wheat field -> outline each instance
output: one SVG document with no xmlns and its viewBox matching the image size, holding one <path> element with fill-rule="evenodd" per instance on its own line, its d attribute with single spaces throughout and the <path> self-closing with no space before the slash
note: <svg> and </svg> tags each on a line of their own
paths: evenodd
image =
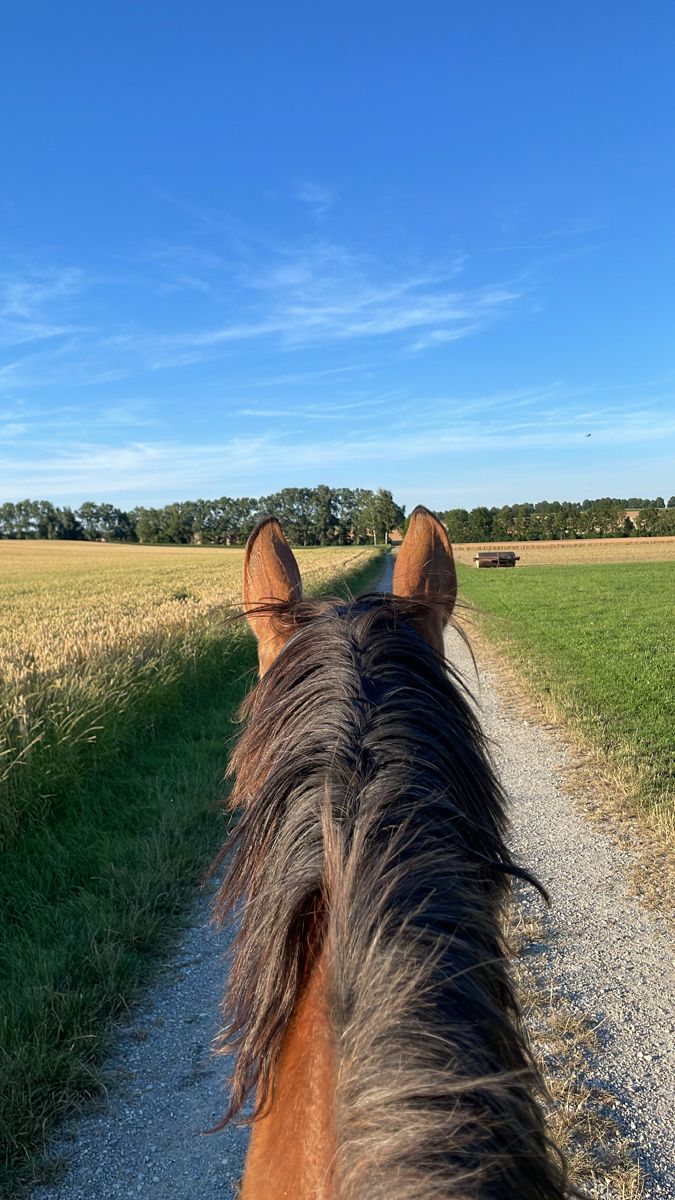
<svg viewBox="0 0 675 1200">
<path fill-rule="evenodd" d="M 243 550 L 30 541 L 0 541 L 0 677 L 3 683 L 0 704 L 0 846 L 27 820 L 43 817 L 53 792 L 90 756 L 92 745 L 103 755 L 121 744 L 135 727 L 144 726 L 175 698 L 175 690 L 187 671 L 199 669 L 215 643 L 223 640 L 227 618 L 239 601 Z M 346 577 L 363 570 L 380 554 L 370 546 L 301 550 L 296 554 L 308 591 L 332 590 Z"/>
</svg>

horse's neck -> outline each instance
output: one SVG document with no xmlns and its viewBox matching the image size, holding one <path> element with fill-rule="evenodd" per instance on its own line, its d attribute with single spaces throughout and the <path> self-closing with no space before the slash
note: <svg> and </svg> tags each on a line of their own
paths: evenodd
<svg viewBox="0 0 675 1200">
<path fill-rule="evenodd" d="M 273 1101 L 269 1112 L 254 1123 L 240 1200 L 333 1200 L 333 1164 L 335 1153 L 335 1123 L 333 1105 L 335 1086 L 335 1063 L 326 997 L 326 972 L 325 961 L 322 955 L 316 963 L 298 1003 L 284 1040 L 275 1072 Z"/>
</svg>

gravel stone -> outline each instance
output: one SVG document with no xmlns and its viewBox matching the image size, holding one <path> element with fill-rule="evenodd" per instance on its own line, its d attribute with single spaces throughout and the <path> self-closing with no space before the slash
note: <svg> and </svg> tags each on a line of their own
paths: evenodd
<svg viewBox="0 0 675 1200">
<path fill-rule="evenodd" d="M 213 886 L 200 895 L 190 925 L 151 991 L 143 998 L 119 1031 L 107 1075 L 107 1102 L 101 1111 L 62 1125 L 52 1147 L 55 1157 L 70 1164 L 58 1184 L 33 1188 L 31 1200 L 110 1200 L 138 1195 L 150 1200 L 234 1200 L 248 1141 L 248 1131 L 234 1125 L 219 1133 L 205 1134 L 224 1115 L 228 1060 L 209 1053 L 218 1026 L 218 1006 L 224 989 L 226 936 L 208 924 Z"/>
</svg>

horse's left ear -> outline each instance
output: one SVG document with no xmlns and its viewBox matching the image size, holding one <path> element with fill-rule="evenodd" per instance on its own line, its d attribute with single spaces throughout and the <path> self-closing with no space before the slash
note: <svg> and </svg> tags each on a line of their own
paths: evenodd
<svg viewBox="0 0 675 1200">
<path fill-rule="evenodd" d="M 259 523 L 251 534 L 246 544 L 243 574 L 243 600 L 248 621 L 258 641 L 260 675 L 264 674 L 279 653 L 288 637 L 272 611 L 265 611 L 264 606 L 276 602 L 286 602 L 300 599 L 302 595 L 301 577 L 296 560 L 276 518 L 268 517 Z"/>
<path fill-rule="evenodd" d="M 446 529 L 432 513 L 422 506 L 418 506 L 412 513 L 408 529 L 396 560 L 393 577 L 393 590 L 395 594 L 410 598 L 427 599 L 432 602 L 431 612 L 421 631 L 434 646 L 442 652 L 443 648 L 443 628 L 452 613 L 457 593 L 457 580 L 452 548 Z"/>
</svg>

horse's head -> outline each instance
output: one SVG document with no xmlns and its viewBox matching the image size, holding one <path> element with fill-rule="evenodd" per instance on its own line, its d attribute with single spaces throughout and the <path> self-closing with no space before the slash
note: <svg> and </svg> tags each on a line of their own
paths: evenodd
<svg viewBox="0 0 675 1200">
<path fill-rule="evenodd" d="M 509 876 L 525 874 L 513 864 L 505 842 L 506 798 L 494 774 L 477 715 L 455 666 L 443 656 L 443 632 L 456 600 L 456 572 L 446 530 L 428 510 L 416 508 L 396 562 L 391 593 L 370 593 L 348 601 L 303 599 L 299 567 L 276 519 L 265 519 L 248 540 L 244 570 L 244 610 L 258 641 L 261 680 L 248 698 L 246 727 L 229 763 L 235 780 L 229 803 L 240 812 L 220 857 L 227 867 L 215 909 L 220 922 L 235 916 L 235 936 L 219 1049 L 238 1053 L 224 1125 L 255 1095 L 255 1120 L 241 1200 L 358 1200 L 410 1200 L 412 1196 L 524 1200 L 564 1200 L 565 1172 L 551 1151 L 536 1094 L 540 1083 L 522 1028 L 506 960 L 502 926 Z"/>
<path fill-rule="evenodd" d="M 258 641 L 260 676 L 266 672 L 293 632 L 293 622 L 280 619 L 280 610 L 290 608 L 302 599 L 302 584 L 297 562 L 277 520 L 270 517 L 260 523 L 248 539 L 244 563 L 243 596 L 246 615 Z M 446 530 L 439 520 L 424 507 L 418 505 L 411 517 L 409 527 L 396 560 L 393 578 L 393 593 L 399 596 L 423 602 L 422 614 L 414 620 L 420 632 L 439 653 L 443 653 L 443 629 L 453 610 L 457 589 L 456 574 L 451 545 Z"/>
</svg>

